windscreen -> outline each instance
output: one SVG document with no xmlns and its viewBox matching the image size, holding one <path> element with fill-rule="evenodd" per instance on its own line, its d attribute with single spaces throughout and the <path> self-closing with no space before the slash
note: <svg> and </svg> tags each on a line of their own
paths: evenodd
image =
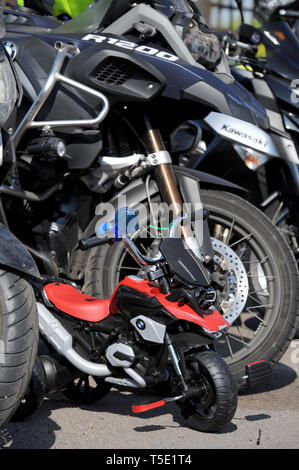
<svg viewBox="0 0 299 470">
<path fill-rule="evenodd" d="M 189 4 L 187 0 L 170 0 L 169 3 L 171 3 L 173 6 L 176 12 L 191 13 L 192 13 L 192 11 Z"/>
<path fill-rule="evenodd" d="M 255 12 L 255 16 L 263 23 L 265 23 L 271 21 L 271 17 L 275 12 L 277 10 L 280 8 L 291 8 L 294 4 L 299 2 L 294 2 L 294 0 L 255 0 L 254 10 Z"/>
<path fill-rule="evenodd" d="M 81 33 L 90 33 L 94 32 L 99 28 L 113 3 L 113 0 L 101 0 L 97 3 L 92 4 L 89 8 L 74 18 L 68 21 L 61 26 L 51 32 L 56 35 L 62 34 Z"/>
<path fill-rule="evenodd" d="M 262 29 L 266 43 L 267 55 L 267 67 L 274 72 L 286 77 L 291 80 L 299 78 L 299 64 L 298 60 L 299 54 L 299 43 L 297 38 L 287 23 L 280 21 L 266 26 Z"/>
</svg>

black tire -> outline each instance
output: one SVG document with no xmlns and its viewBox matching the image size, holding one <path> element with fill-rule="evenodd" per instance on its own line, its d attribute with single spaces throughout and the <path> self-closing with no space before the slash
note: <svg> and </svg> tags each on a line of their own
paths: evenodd
<svg viewBox="0 0 299 470">
<path fill-rule="evenodd" d="M 294 245 L 292 238 L 296 236 L 294 231 L 292 227 L 292 219 L 288 220 L 288 216 L 287 216 L 281 220 L 278 225 L 276 225 L 278 229 L 282 235 L 284 237 L 291 248 L 295 256 L 298 268 L 299 270 L 299 257 L 297 252 L 293 245 Z M 299 339 L 299 317 L 298 317 L 296 330 L 294 339 Z M 273 212 L 272 211 L 270 215 L 273 219 Z M 266 213 L 267 217 L 269 214 Z"/>
<path fill-rule="evenodd" d="M 248 233 L 253 232 L 255 250 L 262 251 L 260 258 L 269 257 L 263 268 L 266 274 L 268 269 L 269 278 L 275 274 L 276 280 L 268 282 L 270 294 L 266 301 L 269 306 L 259 317 L 265 321 L 266 327 L 257 319 L 258 325 L 253 339 L 246 348 L 241 349 L 233 359 L 223 352 L 224 338 L 218 345 L 216 350 L 224 357 L 229 365 L 233 375 L 237 377 L 244 375 L 246 364 L 260 360 L 267 360 L 273 365 L 277 363 L 287 349 L 295 334 L 299 313 L 299 279 L 297 265 L 291 249 L 285 239 L 268 218 L 259 210 L 246 201 L 235 195 L 216 191 L 202 191 L 202 200 L 204 204 L 210 211 L 210 230 L 213 223 L 213 217 L 220 213 L 221 222 L 229 220 L 234 214 L 236 225 L 240 223 Z M 227 334 L 237 329 L 237 324 L 243 324 L 245 315 L 243 313 Z"/>
<path fill-rule="evenodd" d="M 10 421 L 17 422 L 22 421 L 33 415 L 38 409 L 42 406 L 46 392 L 46 384 L 47 380 L 45 371 L 42 362 L 39 357 L 37 357 L 35 363 L 32 373 L 30 383 L 26 393 L 15 413 L 14 413 Z"/>
<path fill-rule="evenodd" d="M 3 358 L 0 365 L 0 427 L 6 424 L 15 412 L 26 393 L 31 377 L 33 367 L 35 362 L 38 344 L 38 320 L 35 297 L 33 290 L 29 283 L 18 275 L 1 270 L 0 275 L 0 338 L 2 341 L 4 351 L 2 351 Z"/>
<path fill-rule="evenodd" d="M 111 386 L 100 379 L 96 377 L 92 377 L 86 375 L 69 383 L 66 388 L 61 391 L 71 401 L 76 404 L 91 404 L 98 401 L 108 394 L 111 388 Z"/>
<path fill-rule="evenodd" d="M 186 366 L 189 376 L 187 383 L 190 387 L 201 388 L 201 393 L 197 398 L 193 398 L 176 404 L 180 407 L 182 415 L 190 427 L 202 432 L 220 432 L 226 425 L 230 423 L 234 416 L 237 408 L 238 400 L 238 395 L 236 385 L 229 368 L 225 362 L 219 355 L 212 351 L 204 351 L 206 352 L 197 353 L 186 358 Z"/>
<path fill-rule="evenodd" d="M 269 292 L 266 302 L 256 305 L 256 310 L 265 305 L 264 309 L 258 310 L 258 320 L 255 315 L 248 316 L 248 312 L 242 312 L 227 334 L 217 345 L 217 351 L 228 363 L 232 373 L 236 377 L 244 376 L 246 364 L 260 360 L 269 361 L 273 365 L 278 362 L 288 347 L 295 334 L 296 324 L 299 313 L 299 289 L 298 272 L 294 257 L 289 247 L 283 237 L 269 219 L 259 210 L 247 202 L 234 194 L 211 190 L 201 190 L 202 203 L 210 212 L 209 224 L 212 236 L 214 224 L 219 223 L 229 229 L 234 221 L 234 228 L 232 235 L 236 241 L 249 234 L 249 239 L 242 242 L 239 247 L 248 244 L 243 250 L 252 250 L 252 254 L 260 260 Z M 129 254 L 125 255 L 123 244 L 115 244 L 111 246 L 102 247 L 91 250 L 86 269 L 85 285 L 84 289 L 86 294 L 102 298 L 110 298 L 117 284 L 125 275 L 137 273 L 138 269 Z M 239 334 L 240 327 L 242 334 L 245 327 L 248 339 Z M 227 345 L 228 341 L 233 341 L 234 345 Z M 249 295 L 248 302 L 253 302 Z M 255 282 L 252 275 L 251 283 Z M 250 263 L 247 268 L 250 272 Z"/>
</svg>

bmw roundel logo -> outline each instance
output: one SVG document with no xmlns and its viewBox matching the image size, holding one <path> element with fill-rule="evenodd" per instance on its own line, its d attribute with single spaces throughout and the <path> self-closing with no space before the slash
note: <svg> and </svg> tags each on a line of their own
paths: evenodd
<svg viewBox="0 0 299 470">
<path fill-rule="evenodd" d="M 145 322 L 143 320 L 139 319 L 136 321 L 136 325 L 138 329 L 143 330 L 146 328 Z"/>
<path fill-rule="evenodd" d="M 12 60 L 14 60 L 16 56 L 17 51 L 16 46 L 13 42 L 7 40 L 2 42 L 7 52 L 11 59 Z"/>
</svg>

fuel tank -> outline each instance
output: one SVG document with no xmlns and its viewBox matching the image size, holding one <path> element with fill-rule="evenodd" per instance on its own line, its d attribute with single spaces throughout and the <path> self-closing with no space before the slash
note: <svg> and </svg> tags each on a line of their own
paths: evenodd
<svg viewBox="0 0 299 470">
<path fill-rule="evenodd" d="M 63 73 L 67 76 L 99 90 L 107 95 L 111 103 L 122 101 L 150 101 L 159 95 L 178 102 L 186 100 L 204 104 L 214 110 L 268 129 L 268 118 L 262 105 L 238 82 L 226 83 L 208 70 L 188 64 L 175 55 L 155 44 L 144 44 L 133 37 L 102 34 L 57 34 L 59 28 L 50 32 L 26 33 L 7 33 L 5 40 L 9 42 L 10 50 L 13 50 L 14 59 L 26 94 L 34 99 L 44 84 L 50 72 L 55 56 L 54 44 L 58 41 L 68 43 L 73 42 L 81 53 L 68 61 Z M 66 85 L 58 85 L 55 96 L 40 117 L 49 119 L 53 117 L 62 119 L 69 115 L 68 109 L 72 109 L 72 119 L 77 113 L 89 116 L 94 114 L 98 104 L 93 99 L 82 92 L 72 90 Z"/>
</svg>

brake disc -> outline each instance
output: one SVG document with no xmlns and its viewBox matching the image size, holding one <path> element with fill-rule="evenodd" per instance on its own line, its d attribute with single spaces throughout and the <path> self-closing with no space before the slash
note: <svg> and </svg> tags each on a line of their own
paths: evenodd
<svg viewBox="0 0 299 470">
<path fill-rule="evenodd" d="M 216 265 L 226 278 L 227 288 L 227 297 L 220 304 L 223 316 L 231 326 L 243 311 L 247 301 L 249 290 L 249 284 L 246 270 L 241 260 L 235 252 L 225 244 L 218 239 L 212 238 L 212 243 L 215 254 L 214 255 L 214 261 Z"/>
</svg>

